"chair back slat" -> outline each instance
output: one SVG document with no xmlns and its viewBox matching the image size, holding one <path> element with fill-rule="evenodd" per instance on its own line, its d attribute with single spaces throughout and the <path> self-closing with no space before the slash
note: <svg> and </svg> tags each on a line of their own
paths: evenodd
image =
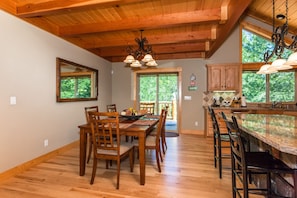
<svg viewBox="0 0 297 198">
<path fill-rule="evenodd" d="M 116 104 L 108 104 L 107 107 L 107 112 L 117 112 Z"/>
<path fill-rule="evenodd" d="M 213 129 L 214 135 L 215 135 L 219 136 L 220 134 L 220 130 L 219 126 L 214 110 L 212 108 L 208 107 L 209 112 L 212 122 Z"/>
<path fill-rule="evenodd" d="M 120 144 L 119 122 L 119 116 L 118 112 L 89 112 L 89 117 L 91 125 L 92 132 L 93 138 L 93 142 L 95 142 L 95 145 L 96 149 L 105 150 L 115 151 L 119 152 Z"/>
<path fill-rule="evenodd" d="M 230 139 L 231 149 L 231 154 L 233 158 L 235 161 L 235 165 L 237 165 L 241 167 L 245 167 L 246 166 L 245 157 L 245 149 L 242 136 L 241 135 L 240 130 L 238 126 L 237 120 L 235 116 L 232 116 L 233 130 L 228 130 L 229 135 Z"/>
<path fill-rule="evenodd" d="M 88 112 L 92 112 L 90 111 L 94 112 L 98 112 L 99 110 L 98 106 L 89 106 L 91 107 L 87 107 L 83 108 L 85 109 L 85 114 L 87 123 L 89 123 L 89 116 Z"/>
</svg>

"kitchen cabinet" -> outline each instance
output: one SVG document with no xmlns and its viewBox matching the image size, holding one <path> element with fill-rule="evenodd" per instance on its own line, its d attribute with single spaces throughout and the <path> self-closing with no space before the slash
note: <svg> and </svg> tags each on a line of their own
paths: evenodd
<svg viewBox="0 0 297 198">
<path fill-rule="evenodd" d="M 207 81 L 208 91 L 228 91 L 230 90 L 239 91 L 239 90 L 241 83 L 241 69 L 240 64 L 210 64 L 208 65 L 207 66 Z"/>
</svg>

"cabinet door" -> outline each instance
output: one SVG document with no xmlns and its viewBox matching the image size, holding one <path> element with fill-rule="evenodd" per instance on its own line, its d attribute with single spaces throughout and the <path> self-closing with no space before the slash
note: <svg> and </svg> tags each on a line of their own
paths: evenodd
<svg viewBox="0 0 297 198">
<path fill-rule="evenodd" d="M 224 75 L 225 73 L 224 79 L 225 83 L 223 87 L 224 87 L 224 90 L 239 90 L 239 67 L 237 66 L 225 66 L 225 70 Z"/>
<path fill-rule="evenodd" d="M 208 67 L 208 91 L 223 90 L 222 81 L 224 82 L 223 78 L 222 78 L 224 70 L 221 66 L 212 66 Z"/>
</svg>

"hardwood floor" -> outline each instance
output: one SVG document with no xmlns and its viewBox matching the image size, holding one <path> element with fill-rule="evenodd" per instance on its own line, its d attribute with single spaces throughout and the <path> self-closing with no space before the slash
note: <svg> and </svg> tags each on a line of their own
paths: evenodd
<svg viewBox="0 0 297 198">
<path fill-rule="evenodd" d="M 0 188 L 0 194 L 1 198 L 38 198 L 81 198 L 85 197 L 90 198 L 94 197 L 117 198 L 125 197 L 134 198 L 179 198 L 184 197 L 189 198 L 193 197 L 206 198 L 225 198 L 232 197 L 231 188 L 231 178 L 230 169 L 223 168 L 223 178 L 219 180 L 218 169 L 214 169 L 213 160 L 212 138 L 207 139 L 191 135 L 180 135 L 179 137 L 167 138 L 168 150 L 165 156 L 162 165 L 162 173 L 157 172 L 157 166 L 155 161 L 154 152 L 147 152 L 146 175 L 146 183 L 143 187 L 139 183 L 139 166 L 137 158 L 136 160 L 133 174 L 129 172 L 129 160 L 123 161 L 121 166 L 120 185 L 120 190 L 115 190 L 116 176 L 115 165 L 109 169 L 105 169 L 105 162 L 100 162 L 98 166 L 97 173 L 94 184 L 90 185 L 90 181 L 92 169 L 92 161 L 86 166 L 86 176 L 79 176 L 79 148 L 76 147 L 30 169 L 1 183 Z M 225 161 L 223 166 L 229 166 L 230 161 Z"/>
</svg>

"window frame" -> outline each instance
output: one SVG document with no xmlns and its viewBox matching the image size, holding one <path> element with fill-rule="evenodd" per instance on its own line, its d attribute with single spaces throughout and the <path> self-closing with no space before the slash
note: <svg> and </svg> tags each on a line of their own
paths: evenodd
<svg viewBox="0 0 297 198">
<path fill-rule="evenodd" d="M 271 37 L 267 35 L 267 30 L 265 30 L 246 22 L 242 22 L 240 26 L 240 60 L 242 63 L 242 72 L 241 74 L 242 76 L 245 71 L 250 71 L 255 72 L 259 70 L 264 63 L 263 62 L 247 63 L 243 63 L 242 60 L 242 33 L 243 29 L 269 40 L 270 38 Z M 249 102 L 255 104 L 260 103 L 258 104 L 269 103 L 273 102 L 271 101 L 270 100 L 270 89 L 269 80 L 270 75 L 268 73 L 266 76 L 266 101 L 264 102 Z M 295 81 L 295 97 L 294 101 L 286 102 L 282 102 L 285 104 L 295 104 L 297 99 L 297 92 L 296 88 L 297 84 L 297 66 L 293 66 L 293 69 L 281 71 L 278 72 L 281 72 L 294 71 Z M 241 86 L 241 90 L 242 92 L 242 88 Z"/>
</svg>

